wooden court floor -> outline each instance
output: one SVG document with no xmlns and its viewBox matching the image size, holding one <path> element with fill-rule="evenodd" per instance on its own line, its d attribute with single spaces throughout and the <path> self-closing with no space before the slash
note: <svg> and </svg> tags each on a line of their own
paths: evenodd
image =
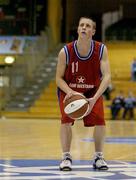
<svg viewBox="0 0 136 180">
<path fill-rule="evenodd" d="M 61 160 L 61 147 L 59 137 L 60 120 L 31 119 L 0 119 L 0 159 L 3 163 L 3 160 L 7 161 L 14 160 L 57 160 Z M 129 162 L 136 163 L 136 121 L 125 121 L 121 120 L 121 121 L 115 120 L 117 121 L 107 121 L 107 137 L 105 143 L 104 149 L 105 159 L 108 161 L 125 162 Z M 76 121 L 75 125 L 72 127 L 73 131 L 73 138 L 71 152 L 74 160 L 82 161 L 83 160 L 91 160 L 93 156 L 94 150 L 92 135 L 94 129 L 92 128 L 83 127 L 82 121 Z M 43 178 L 37 178 L 38 180 Z M 14 180 L 17 178 L 13 178 Z M 0 178 L 1 180 L 1 173 Z M 136 165 L 135 168 L 136 171 Z"/>
<path fill-rule="evenodd" d="M 59 134 L 60 123 L 59 120 L 30 119 L 0 119 L 0 159 L 10 158 L 17 159 L 23 158 L 32 159 L 32 158 L 37 159 L 45 158 L 50 159 L 54 158 L 55 159 L 61 159 L 61 152 Z M 106 137 L 109 138 L 105 144 L 104 149 L 105 158 L 109 160 L 136 160 L 136 142 L 130 142 L 133 140 L 135 141 L 136 135 L 136 121 L 125 121 L 107 121 L 107 133 Z M 71 152 L 74 159 L 90 159 L 92 154 L 93 154 L 94 150 L 92 139 L 93 128 L 83 127 L 82 121 L 77 121 L 72 128 L 73 134 L 73 138 Z"/>
</svg>

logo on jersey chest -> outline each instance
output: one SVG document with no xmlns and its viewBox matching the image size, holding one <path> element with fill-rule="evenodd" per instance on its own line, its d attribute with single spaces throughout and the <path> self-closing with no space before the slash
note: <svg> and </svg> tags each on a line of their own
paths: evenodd
<svg viewBox="0 0 136 180">
<path fill-rule="evenodd" d="M 73 88 L 77 88 L 88 89 L 94 88 L 94 85 L 87 84 L 86 82 L 86 78 L 85 77 L 80 75 L 81 76 L 77 76 L 75 79 L 75 83 L 73 82 L 69 84 L 69 87 Z"/>
<path fill-rule="evenodd" d="M 80 84 L 84 84 L 86 82 L 86 78 L 83 76 L 80 76 L 76 77 L 76 83 L 78 84 L 82 83 Z"/>
</svg>

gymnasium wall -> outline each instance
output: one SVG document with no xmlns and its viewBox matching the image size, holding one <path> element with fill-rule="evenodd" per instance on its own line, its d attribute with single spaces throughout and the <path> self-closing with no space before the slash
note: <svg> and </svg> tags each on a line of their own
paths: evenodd
<svg viewBox="0 0 136 180">
<path fill-rule="evenodd" d="M 60 42 L 61 33 L 60 28 L 61 30 L 61 25 L 62 13 L 61 0 L 48 0 L 48 7 L 47 18 L 47 22 L 51 32 L 50 32 L 52 35 L 52 40 L 53 45 L 55 45 Z"/>
<path fill-rule="evenodd" d="M 67 42 L 73 40 L 71 36 L 77 36 L 76 32 L 77 24 L 78 26 L 78 21 L 81 16 L 91 16 L 97 23 L 97 30 L 96 35 L 95 35 L 97 40 L 102 40 L 102 25 L 101 27 L 102 21 L 102 15 L 105 13 L 118 11 L 121 7 L 123 11 L 123 17 L 129 17 L 131 18 L 136 17 L 136 10 L 135 12 L 136 1 L 134 0 L 110 0 L 110 4 L 108 0 L 102 0 L 104 1 L 96 0 L 48 0 L 47 16 L 48 25 L 50 29 L 52 35 L 53 43 L 56 44 L 62 40 L 62 41 Z"/>
</svg>

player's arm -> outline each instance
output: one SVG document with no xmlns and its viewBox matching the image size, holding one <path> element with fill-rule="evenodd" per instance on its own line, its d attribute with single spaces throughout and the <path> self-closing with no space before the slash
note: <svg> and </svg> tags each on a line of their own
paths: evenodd
<svg viewBox="0 0 136 180">
<path fill-rule="evenodd" d="M 111 82 L 111 75 L 109 62 L 107 50 L 106 46 L 104 46 L 103 56 L 102 57 L 100 66 L 102 75 L 102 80 L 98 90 L 97 91 L 94 97 L 96 100 L 101 96 L 110 84 Z"/>
<path fill-rule="evenodd" d="M 59 53 L 58 58 L 58 60 L 56 72 L 56 83 L 57 85 L 61 90 L 67 94 L 67 96 L 72 96 L 70 95 L 74 93 L 74 92 L 67 84 L 64 80 L 64 76 L 66 68 L 66 55 L 63 47 Z"/>
<path fill-rule="evenodd" d="M 90 109 L 92 109 L 94 105 L 97 100 L 103 93 L 109 85 L 111 81 L 111 76 L 109 63 L 107 50 L 106 45 L 104 48 L 103 55 L 102 57 L 100 66 L 102 75 L 102 80 L 100 85 L 95 95 L 93 95 L 95 96 L 89 99 L 90 103 Z"/>
</svg>

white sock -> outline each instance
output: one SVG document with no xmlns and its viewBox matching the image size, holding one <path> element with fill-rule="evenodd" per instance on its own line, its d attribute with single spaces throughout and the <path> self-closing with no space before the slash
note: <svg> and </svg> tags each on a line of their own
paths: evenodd
<svg viewBox="0 0 136 180">
<path fill-rule="evenodd" d="M 94 157 L 94 158 L 99 157 L 103 157 L 103 152 L 95 152 Z"/>
<path fill-rule="evenodd" d="M 63 152 L 63 158 L 67 157 L 71 157 L 70 152 Z"/>
</svg>

